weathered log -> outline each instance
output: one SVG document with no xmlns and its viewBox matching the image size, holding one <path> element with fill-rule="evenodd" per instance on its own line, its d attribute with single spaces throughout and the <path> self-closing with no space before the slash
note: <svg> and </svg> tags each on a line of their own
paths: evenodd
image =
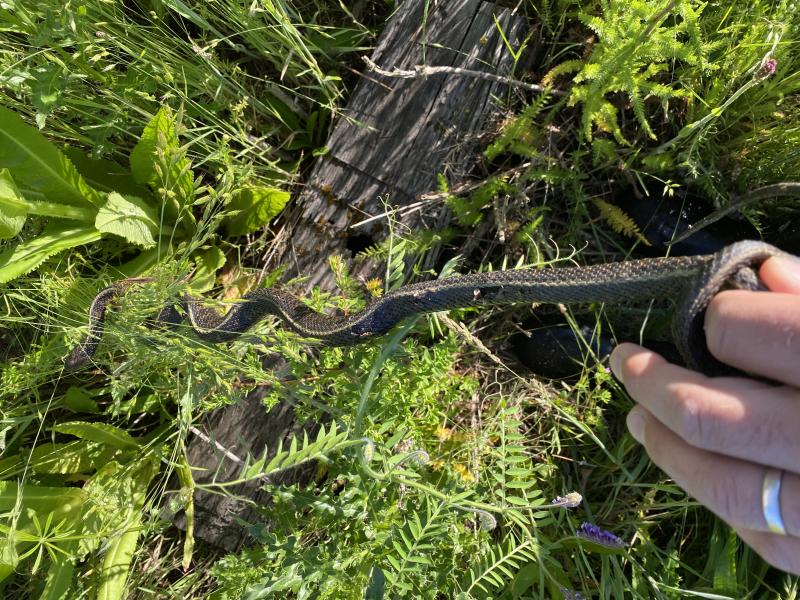
<svg viewBox="0 0 800 600">
<path fill-rule="evenodd" d="M 262 405 L 265 389 L 257 389 L 240 402 L 216 411 L 202 428 L 207 432 L 194 436 L 186 453 L 196 483 L 205 484 L 236 480 L 242 471 L 247 456 L 262 458 L 266 447 L 268 460 L 274 455 L 282 439 L 286 447 L 293 436 L 302 434 L 304 429 L 312 436 L 318 428 L 317 423 L 298 423 L 291 405 L 285 402 L 280 403 L 267 412 Z M 225 494 L 195 491 L 195 536 L 226 551 L 235 551 L 245 544 L 248 536 L 245 523 L 261 526 L 269 526 L 262 514 L 253 507 L 257 505 L 269 505 L 269 495 L 259 490 L 266 483 L 261 478 L 227 489 Z M 269 483 L 291 483 L 299 478 L 308 479 L 313 471 L 313 464 L 270 477 Z M 282 360 L 273 356 L 268 358 L 271 367 L 279 369 Z M 185 529 L 184 517 L 182 513 L 176 520 L 176 525 Z M 253 502 L 245 502 L 239 498 L 245 498 Z"/>
<path fill-rule="evenodd" d="M 308 275 L 307 287 L 335 288 L 327 257 L 338 253 L 348 262 L 353 275 L 366 278 L 383 273 L 384 265 L 353 262 L 353 247 L 380 240 L 386 233 L 385 219 L 377 219 L 353 231 L 350 226 L 385 211 L 384 201 L 396 206 L 408 206 L 421 194 L 437 189 L 437 175 L 444 174 L 450 182 L 459 182 L 473 163 L 477 138 L 505 87 L 499 83 L 471 77 L 445 75 L 418 79 L 399 79 L 366 72 L 360 80 L 327 142 L 329 152 L 317 161 L 303 191 L 282 218 L 282 225 L 266 267 L 288 266 L 287 276 Z M 452 66 L 510 76 L 514 61 L 500 33 L 517 49 L 524 34 L 525 21 L 507 9 L 479 0 L 452 0 L 430 4 L 426 21 L 423 12 L 428 0 L 407 0 L 389 21 L 370 59 L 384 69 L 412 69 L 417 65 Z M 255 394 L 245 401 L 218 411 L 197 427 L 206 431 L 205 440 L 197 436 L 191 442 L 188 454 L 190 464 L 205 471 L 194 473 L 198 482 L 232 479 L 242 467 L 218 448 L 222 447 L 241 457 L 248 453 L 259 456 L 265 447 L 276 448 L 278 440 L 302 430 L 285 403 L 266 413 Z M 228 497 L 198 492 L 195 496 L 197 537 L 230 551 L 246 542 L 246 530 L 236 522 L 236 516 L 247 522 L 266 523 L 259 513 Z M 429 226 L 442 218 L 441 212 L 410 213 L 401 221 L 411 229 Z M 269 497 L 258 489 L 258 482 L 235 489 L 235 494 L 250 498 L 259 505 L 269 505 Z"/>
<path fill-rule="evenodd" d="M 338 253 L 349 263 L 352 274 L 363 279 L 382 274 L 386 266 L 368 262 L 354 263 L 353 250 L 383 238 L 387 234 L 385 218 L 354 229 L 353 225 L 386 211 L 385 203 L 399 208 L 413 203 L 419 195 L 437 189 L 437 175 L 444 174 L 451 183 L 460 182 L 474 162 L 477 138 L 496 106 L 493 99 L 505 93 L 503 84 L 472 77 L 442 75 L 419 79 L 396 79 L 368 72 L 362 77 L 327 143 L 328 153 L 317 161 L 294 207 L 285 213 L 275 249 L 267 266 L 289 266 L 288 275 L 308 276 L 307 289 L 318 286 L 329 291 L 335 288 L 327 257 Z M 385 69 L 413 69 L 416 65 L 452 66 L 510 76 L 515 63 L 505 44 L 500 29 L 514 48 L 518 48 L 525 33 L 525 20 L 492 3 L 475 0 L 453 0 L 433 4 L 424 20 L 425 1 L 415 0 L 404 3 L 387 25 L 370 60 Z M 415 212 L 400 221 L 412 231 L 433 225 L 440 219 L 441 209 L 431 212 Z"/>
</svg>

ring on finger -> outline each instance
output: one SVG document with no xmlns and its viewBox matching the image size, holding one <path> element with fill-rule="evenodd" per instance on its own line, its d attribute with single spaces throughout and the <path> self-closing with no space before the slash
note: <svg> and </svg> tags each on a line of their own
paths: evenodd
<svg viewBox="0 0 800 600">
<path fill-rule="evenodd" d="M 762 486 L 762 508 L 764 517 L 768 527 L 771 532 L 781 535 L 787 534 L 783 520 L 781 510 L 780 499 L 781 485 L 784 471 L 770 467 L 766 470 Z"/>
</svg>

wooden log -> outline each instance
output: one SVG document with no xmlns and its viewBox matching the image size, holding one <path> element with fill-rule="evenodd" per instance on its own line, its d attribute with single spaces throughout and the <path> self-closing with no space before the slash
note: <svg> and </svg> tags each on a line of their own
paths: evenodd
<svg viewBox="0 0 800 600">
<path fill-rule="evenodd" d="M 383 273 L 384 266 L 367 262 L 357 265 L 353 260 L 353 240 L 375 242 L 386 234 L 386 221 L 379 219 L 354 231 L 350 226 L 385 211 L 384 200 L 395 206 L 407 206 L 423 193 L 436 189 L 438 174 L 444 174 L 452 184 L 461 180 L 473 162 L 475 140 L 504 90 L 502 84 L 472 77 L 439 75 L 422 79 L 399 79 L 368 73 L 361 78 L 328 141 L 329 152 L 318 160 L 302 193 L 285 215 L 266 268 L 288 265 L 287 276 L 306 275 L 308 289 L 316 285 L 331 291 L 335 286 L 326 257 L 339 253 L 350 265 L 351 273 L 364 279 Z M 428 0 L 406 0 L 389 21 L 372 56 L 372 61 L 384 69 L 413 69 L 416 65 L 451 66 L 510 76 L 514 63 L 499 30 L 516 49 L 523 37 L 525 22 L 507 9 L 479 0 L 452 0 L 431 4 L 426 22 L 423 12 Z M 193 438 L 187 453 L 198 483 L 231 480 L 242 468 L 220 448 L 242 458 L 248 453 L 255 455 L 302 430 L 288 405 L 280 404 L 267 413 L 262 407 L 257 392 L 244 401 L 220 410 L 198 426 L 206 432 Z M 224 496 L 199 491 L 195 495 L 195 536 L 226 550 L 236 550 L 248 540 L 240 521 L 268 526 L 268 522 L 247 503 Z M 233 494 L 251 498 L 256 505 L 269 506 L 269 499 L 256 482 L 233 489 Z M 444 217 L 442 213 L 416 212 L 402 220 L 411 229 L 429 226 Z"/>
<path fill-rule="evenodd" d="M 260 387 L 238 403 L 215 411 L 204 424 L 196 424 L 202 435 L 193 435 L 187 451 L 187 459 L 193 470 L 196 484 L 210 484 L 238 479 L 247 456 L 262 458 L 266 447 L 268 460 L 274 456 L 282 439 L 286 448 L 294 435 L 302 435 L 304 430 L 312 437 L 320 426 L 315 422 L 298 423 L 291 405 L 283 401 L 267 412 L 262 403 L 266 390 Z M 266 483 L 263 479 L 256 479 L 229 489 L 224 493 L 195 492 L 195 536 L 230 553 L 241 548 L 248 538 L 246 524 L 251 524 L 256 527 L 268 527 L 269 523 L 255 506 L 270 506 L 270 497 L 259 489 Z M 308 480 L 313 472 L 314 464 L 283 472 L 269 479 L 270 484 L 291 483 L 299 479 Z M 279 372 L 285 368 L 286 362 L 279 356 L 272 355 L 265 358 L 265 367 Z M 178 528 L 185 529 L 185 520 L 182 512 L 174 520 Z"/>
<path fill-rule="evenodd" d="M 336 289 L 326 257 L 339 254 L 348 262 L 353 275 L 365 279 L 382 274 L 386 266 L 368 262 L 358 264 L 353 261 L 354 250 L 383 238 L 387 233 L 385 218 L 353 230 L 352 225 L 385 212 L 385 202 L 399 208 L 413 203 L 419 195 L 437 189 L 437 176 L 443 173 L 452 184 L 463 180 L 466 172 L 474 163 L 475 141 L 495 107 L 494 99 L 505 93 L 502 84 L 473 77 L 441 75 L 418 79 L 398 79 L 367 72 L 361 79 L 327 143 L 328 154 L 318 160 L 293 208 L 285 213 L 277 248 L 266 267 L 290 266 L 289 275 L 307 276 L 307 290 L 317 286 L 329 291 Z M 503 35 L 516 50 L 525 34 L 525 20 L 492 3 L 478 0 L 451 0 L 434 4 L 424 21 L 425 0 L 406 1 L 387 25 L 370 60 L 385 69 L 413 69 L 416 65 L 449 66 L 510 76 L 515 63 L 503 40 Z M 411 230 L 428 227 L 440 220 L 441 209 L 431 213 L 415 212 L 400 221 Z"/>
</svg>

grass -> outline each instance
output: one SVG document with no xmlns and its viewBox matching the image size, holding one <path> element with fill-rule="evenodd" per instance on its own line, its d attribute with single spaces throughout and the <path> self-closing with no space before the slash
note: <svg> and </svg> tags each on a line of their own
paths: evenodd
<svg viewBox="0 0 800 600">
<path fill-rule="evenodd" d="M 357 57 L 372 44 L 391 8 L 381 3 L 263 2 L 153 0 L 65 2 L 0 2 L 0 105 L 16 111 L 52 141 L 125 164 L 143 130 L 164 103 L 181 112 L 180 143 L 200 192 L 189 234 L 148 270 L 159 282 L 122 299 L 109 322 L 97 370 L 73 380 L 61 374 L 61 359 L 80 334 L 91 297 L 136 250 L 122 238 L 62 253 L 4 286 L 0 344 L 0 502 L 3 506 L 0 587 L 9 598 L 459 598 L 796 598 L 797 580 L 771 569 L 724 526 L 654 467 L 624 429 L 630 400 L 590 354 L 576 382 L 547 382 L 531 376 L 506 352 L 505 340 L 518 330 L 519 310 L 459 311 L 448 319 L 423 317 L 378 341 L 351 349 L 314 348 L 269 322 L 227 347 L 203 346 L 183 329 L 169 334 L 140 326 L 166 298 L 187 288 L 180 280 L 193 262 L 206 269 L 207 288 L 252 286 L 271 235 L 228 235 L 224 225 L 235 185 L 291 190 L 324 145 L 332 117 L 345 102 Z M 567 92 L 507 100 L 503 125 L 484 150 L 485 182 L 464 196 L 440 189 L 455 219 L 438 238 L 413 233 L 367 253 L 387 261 L 388 287 L 402 284 L 403 262 L 421 261 L 433 242 L 445 240 L 449 257 L 480 230 L 484 256 L 467 255 L 461 269 L 503 265 L 537 265 L 579 251 L 577 260 L 598 261 L 626 255 L 641 237 L 623 214 L 606 206 L 629 182 L 656 195 L 670 185 L 698 189 L 718 205 L 747 189 L 791 178 L 800 170 L 797 50 L 800 18 L 791 2 L 530 0 L 520 5 L 533 28 L 536 53 L 528 77 Z M 244 456 L 240 480 L 256 481 L 272 494 L 272 505 L 258 507 L 272 522 L 270 529 L 249 526 L 249 548 L 227 555 L 171 525 L 180 510 L 191 518 L 194 477 L 184 457 L 190 430 L 214 409 L 236 402 L 257 386 L 266 388 L 265 409 L 288 399 L 300 418 L 327 423 L 320 435 L 285 444 L 274 461 Z M 640 308 L 587 307 L 595 331 L 635 336 L 660 337 L 669 318 L 665 305 Z M 312 306 L 358 310 L 366 300 L 362 287 L 335 258 L 331 263 L 345 296 L 314 293 Z M 747 214 L 769 238 L 796 214 L 796 204 L 749 206 Z M 585 520 L 619 535 L 625 546 L 599 545 L 578 535 Z M 280 485 L 273 477 L 315 460 L 311 481 Z M 5 246 L 38 236 L 46 221 L 31 216 L 17 238 L 0 242 Z M 291 376 L 285 379 L 262 365 L 266 352 L 280 353 Z M 753 78 L 767 56 L 777 61 L 775 74 Z M 234 493 L 222 480 L 199 486 L 212 494 Z M 580 493 L 577 507 L 551 500 Z M 75 501 L 80 519 L 62 509 Z M 562 319 L 575 325 L 577 316 L 565 309 Z M 277 271 L 265 275 L 268 285 L 281 280 Z"/>
<path fill-rule="evenodd" d="M 185 108 L 187 141 L 195 165 L 204 167 L 213 177 L 219 168 L 234 167 L 238 176 L 285 182 L 295 170 L 300 149 L 312 150 L 323 143 L 327 117 L 344 92 L 340 77 L 328 74 L 338 57 L 362 48 L 368 31 L 352 19 L 347 26 L 331 27 L 317 24 L 287 3 L 266 3 L 263 7 L 224 0 L 204 3 L 195 10 L 182 2 L 148 0 L 124 4 L 100 1 L 72 5 L 55 2 L 11 3 L 0 10 L 5 42 L 1 53 L 2 84 L 8 93 L 2 103 L 32 118 L 53 138 L 89 148 L 95 157 L 121 154 L 164 101 Z M 331 7 L 310 16 L 329 21 L 341 20 L 341 10 Z"/>
</svg>

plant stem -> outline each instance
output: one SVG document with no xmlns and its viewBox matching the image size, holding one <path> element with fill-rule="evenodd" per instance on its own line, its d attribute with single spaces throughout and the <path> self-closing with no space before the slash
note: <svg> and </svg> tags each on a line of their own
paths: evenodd
<svg viewBox="0 0 800 600">
<path fill-rule="evenodd" d="M 680 242 L 704 228 L 719 220 L 730 213 L 756 201 L 769 199 L 777 197 L 800 196 L 800 182 L 782 182 L 761 187 L 733 198 L 726 206 L 717 210 L 691 225 L 669 243 L 674 244 Z"/>
</svg>

